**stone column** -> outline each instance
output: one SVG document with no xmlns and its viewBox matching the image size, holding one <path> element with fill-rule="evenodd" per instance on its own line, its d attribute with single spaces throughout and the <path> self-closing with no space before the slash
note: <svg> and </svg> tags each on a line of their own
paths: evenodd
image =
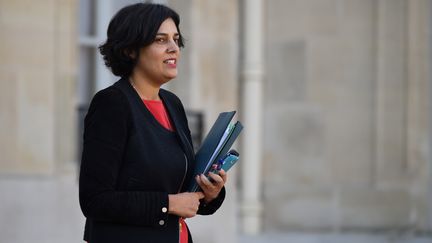
<svg viewBox="0 0 432 243">
<path fill-rule="evenodd" d="M 431 155 L 432 151 L 432 112 L 430 112 L 429 112 L 428 117 L 429 121 L 428 122 L 428 156 L 429 154 L 428 163 L 428 176 L 429 174 L 428 186 L 427 207 L 428 211 L 427 218 L 427 222 L 425 228 L 432 229 L 432 159 Z M 427 63 L 429 68 L 427 69 L 432 71 L 432 15 L 431 17 L 432 9 L 432 4 L 428 1 L 427 12 L 429 13 L 427 17 L 428 25 L 427 37 L 428 41 L 428 59 Z M 428 106 L 427 110 L 431 111 L 432 107 L 432 76 L 428 70 L 428 86 L 429 86 L 427 90 L 428 94 Z"/>
<path fill-rule="evenodd" d="M 406 183 L 407 178 L 406 169 L 406 125 L 407 105 L 406 107 L 407 93 L 406 88 L 409 82 L 407 79 L 407 60 L 406 56 L 407 50 L 406 38 L 407 32 L 407 4 L 405 0 L 381 0 L 376 2 L 377 8 L 377 32 L 376 36 L 377 40 L 376 55 L 377 60 L 376 75 L 375 109 L 376 123 L 375 147 L 376 167 L 372 184 L 381 188 L 396 188 L 403 187 Z"/>
<path fill-rule="evenodd" d="M 262 106 L 262 80 L 263 76 L 262 59 L 262 39 L 263 33 L 262 29 L 263 19 L 262 9 L 263 5 L 261 0 L 251 0 L 243 2 L 244 6 L 243 25 L 243 60 L 241 73 L 242 77 L 241 99 L 241 111 L 242 121 L 245 127 L 242 137 L 242 161 L 244 161 L 242 169 L 242 203 L 241 207 L 243 232 L 247 234 L 255 234 L 259 233 L 261 226 L 261 212 L 262 208 L 261 201 L 261 144 L 262 138 L 261 134 Z"/>
<path fill-rule="evenodd" d="M 407 89 L 407 125 L 407 161 L 406 168 L 407 172 L 413 175 L 411 183 L 411 214 L 415 216 L 413 221 L 419 230 L 430 230 L 432 226 L 432 213 L 431 196 L 427 195 L 430 190 L 432 177 L 431 166 L 431 151 L 428 151 L 430 144 L 428 140 L 428 135 L 430 127 L 429 115 L 431 111 L 428 103 L 430 98 L 430 94 L 428 88 L 430 76 L 428 54 L 430 50 L 429 38 L 428 34 L 430 30 L 430 0 L 411 0 L 407 2 L 408 19 L 407 28 L 407 78 L 409 81 Z"/>
</svg>

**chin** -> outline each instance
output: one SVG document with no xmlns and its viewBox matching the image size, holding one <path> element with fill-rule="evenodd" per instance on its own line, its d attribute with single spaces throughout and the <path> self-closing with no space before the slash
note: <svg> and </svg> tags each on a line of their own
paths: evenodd
<svg viewBox="0 0 432 243">
<path fill-rule="evenodd" d="M 163 84 L 168 82 L 173 79 L 176 78 L 177 75 L 166 75 L 163 79 Z"/>
<path fill-rule="evenodd" d="M 165 78 L 169 80 L 173 79 L 177 77 L 177 72 L 173 73 L 172 73 L 165 75 Z"/>
</svg>

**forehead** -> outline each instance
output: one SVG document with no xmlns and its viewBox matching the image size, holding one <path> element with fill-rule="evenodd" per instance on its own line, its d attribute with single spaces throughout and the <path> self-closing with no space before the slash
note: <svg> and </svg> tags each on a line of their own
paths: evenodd
<svg viewBox="0 0 432 243">
<path fill-rule="evenodd" d="M 169 18 L 164 21 L 163 21 L 158 30 L 158 33 L 168 33 L 166 34 L 173 33 L 178 33 L 177 27 L 176 26 L 174 22 L 171 18 Z"/>
</svg>

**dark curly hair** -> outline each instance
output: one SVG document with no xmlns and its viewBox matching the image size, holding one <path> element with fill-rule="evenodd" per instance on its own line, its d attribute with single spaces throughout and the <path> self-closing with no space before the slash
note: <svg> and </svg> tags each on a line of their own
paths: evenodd
<svg viewBox="0 0 432 243">
<path fill-rule="evenodd" d="M 107 32 L 107 38 L 106 42 L 99 46 L 99 50 L 104 60 L 106 66 L 111 69 L 112 73 L 117 76 L 124 77 L 129 77 L 139 58 L 139 50 L 151 44 L 154 40 L 160 26 L 166 19 L 171 18 L 174 22 L 177 28 L 179 35 L 179 47 L 184 47 L 184 40 L 180 32 L 179 26 L 180 22 L 180 17 L 175 11 L 168 7 L 160 4 L 142 3 L 132 4 L 119 10 L 110 21 Z"/>
</svg>

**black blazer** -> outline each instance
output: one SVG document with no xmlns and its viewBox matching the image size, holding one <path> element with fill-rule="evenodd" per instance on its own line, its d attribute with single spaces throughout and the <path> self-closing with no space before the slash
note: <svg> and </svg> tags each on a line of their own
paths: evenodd
<svg viewBox="0 0 432 243">
<path fill-rule="evenodd" d="M 194 165 L 194 152 L 190 133 L 185 112 L 181 101 L 171 92 L 161 89 L 159 94 L 166 108 L 170 118 L 175 128 L 175 132 L 171 132 L 161 126 L 146 107 L 127 79 L 121 79 L 113 85 L 97 93 L 93 98 L 84 121 L 83 152 L 81 162 L 79 184 L 79 196 L 81 209 L 86 218 L 84 240 L 93 243 L 112 243 L 116 242 L 129 243 L 147 242 L 156 243 L 177 243 L 179 239 L 179 217 L 167 213 L 168 206 L 168 194 L 176 193 L 185 191 L 190 181 L 194 179 L 192 172 Z M 226 194 L 224 187 L 218 197 L 208 204 L 201 203 L 198 213 L 204 215 L 213 214 L 221 205 Z M 189 242 L 193 242 L 189 231 Z"/>
</svg>

